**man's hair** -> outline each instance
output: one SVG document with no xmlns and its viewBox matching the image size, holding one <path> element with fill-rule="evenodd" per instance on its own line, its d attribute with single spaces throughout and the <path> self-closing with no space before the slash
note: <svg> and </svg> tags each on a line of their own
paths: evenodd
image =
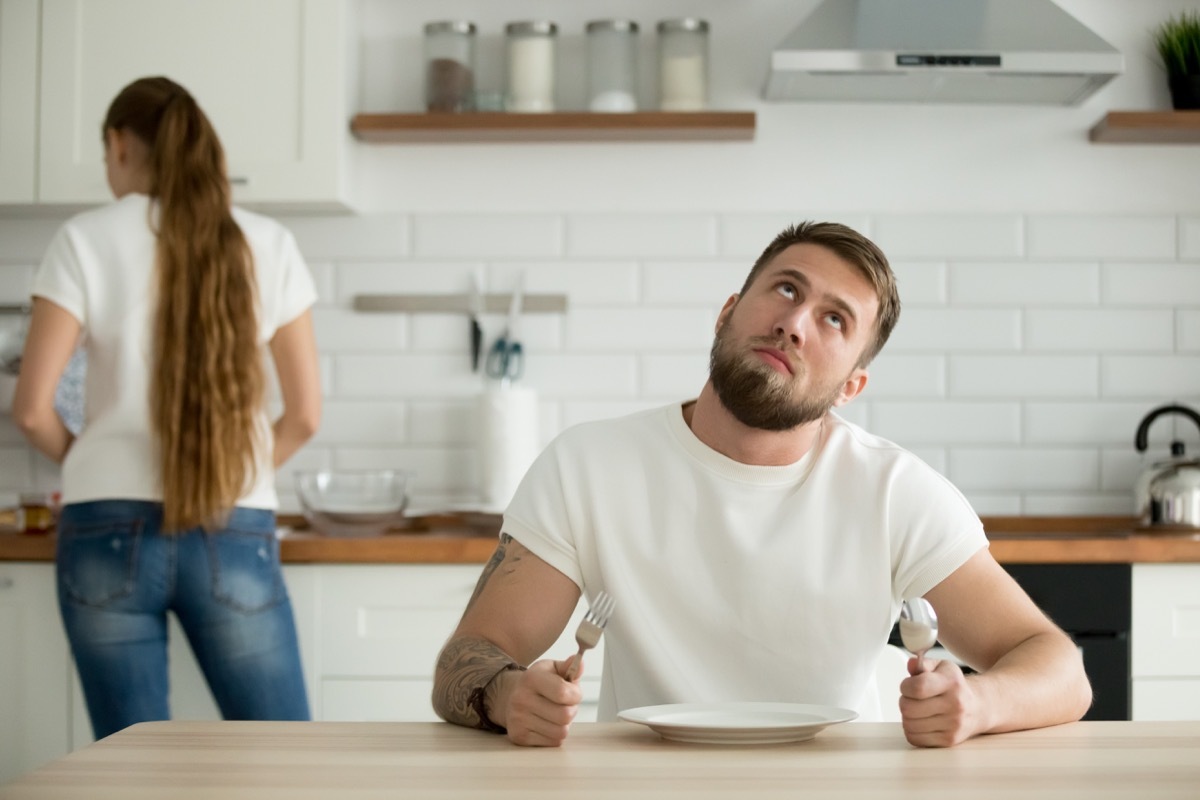
<svg viewBox="0 0 1200 800">
<path fill-rule="evenodd" d="M 864 367 L 880 352 L 898 321 L 900 310 L 900 301 L 895 276 L 882 250 L 866 237 L 849 227 L 838 223 L 806 221 L 788 227 L 778 234 L 758 258 L 748 275 L 739 294 L 744 295 L 762 270 L 787 248 L 799 244 L 815 244 L 826 248 L 858 269 L 871 283 L 879 302 L 874 339 L 865 347 L 858 364 Z"/>
</svg>

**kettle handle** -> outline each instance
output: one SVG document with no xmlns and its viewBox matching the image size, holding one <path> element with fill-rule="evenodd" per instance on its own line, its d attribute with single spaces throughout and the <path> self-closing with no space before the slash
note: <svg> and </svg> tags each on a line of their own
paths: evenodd
<svg viewBox="0 0 1200 800">
<path fill-rule="evenodd" d="M 1189 417 L 1200 429 L 1200 414 L 1188 407 L 1176 404 L 1169 404 L 1157 408 L 1148 413 L 1146 417 L 1140 423 L 1135 435 L 1135 447 L 1138 452 L 1144 452 L 1148 445 L 1148 431 L 1151 424 L 1157 417 L 1170 413 L 1180 414 Z"/>
</svg>

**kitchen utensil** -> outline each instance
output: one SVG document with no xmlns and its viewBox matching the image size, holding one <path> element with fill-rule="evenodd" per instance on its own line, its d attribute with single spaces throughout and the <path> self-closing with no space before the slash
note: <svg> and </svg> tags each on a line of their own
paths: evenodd
<svg viewBox="0 0 1200 800">
<path fill-rule="evenodd" d="M 938 623 L 936 613 L 931 605 L 923 598 L 919 597 L 903 601 L 901 606 L 899 626 L 901 639 L 905 647 L 917 657 L 917 673 L 926 671 L 923 656 L 937 641 Z"/>
<path fill-rule="evenodd" d="M 317 532 L 332 536 L 371 536 L 380 535 L 403 520 L 408 501 L 407 485 L 412 473 L 400 470 L 376 469 L 372 470 L 330 470 L 300 471 L 296 473 L 296 485 L 304 516 Z"/>
<path fill-rule="evenodd" d="M 523 345 L 520 339 L 519 324 L 523 293 L 523 275 L 520 275 L 513 292 L 505 331 L 495 342 L 487 358 L 486 371 L 489 376 L 501 380 L 506 386 L 509 381 L 519 379 L 523 373 L 524 362 Z"/>
<path fill-rule="evenodd" d="M 1154 463 L 1140 474 L 1135 485 L 1135 505 L 1142 524 L 1149 527 L 1200 528 L 1200 460 L 1187 458 L 1183 441 L 1173 440 L 1171 444 L 1171 459 Z M 1200 414 L 1187 406 L 1170 404 L 1153 409 L 1140 423 L 1135 435 L 1135 448 L 1140 452 L 1145 452 L 1148 446 L 1148 433 L 1151 424 L 1162 415 L 1177 414 L 1190 418 L 1200 429 Z"/>
<path fill-rule="evenodd" d="M 573 680 L 577 674 L 582 663 L 582 658 L 585 651 L 593 648 L 598 644 L 604 629 L 615 607 L 615 600 L 603 590 L 593 600 L 588 611 L 576 629 L 576 639 L 579 649 L 575 659 L 568 669 L 567 680 Z"/>
<path fill-rule="evenodd" d="M 472 372 L 477 372 L 479 368 L 482 349 L 482 341 L 483 335 L 482 328 L 483 298 L 477 274 L 471 273 L 472 288 L 469 298 L 470 338 Z"/>
</svg>

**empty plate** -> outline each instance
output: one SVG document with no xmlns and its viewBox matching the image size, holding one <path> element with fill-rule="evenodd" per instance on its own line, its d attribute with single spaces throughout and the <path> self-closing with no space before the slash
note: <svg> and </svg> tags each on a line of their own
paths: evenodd
<svg viewBox="0 0 1200 800">
<path fill-rule="evenodd" d="M 769 744 L 806 741 L 828 726 L 853 720 L 858 716 L 855 711 L 819 705 L 760 702 L 730 702 L 726 703 L 689 703 L 658 705 L 625 710 L 618 713 L 619 719 L 647 726 L 666 739 L 682 742 L 724 744 Z"/>
</svg>

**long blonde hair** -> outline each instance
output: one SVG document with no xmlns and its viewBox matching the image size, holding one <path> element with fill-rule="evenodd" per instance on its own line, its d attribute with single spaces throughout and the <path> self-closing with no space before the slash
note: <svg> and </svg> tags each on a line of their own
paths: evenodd
<svg viewBox="0 0 1200 800">
<path fill-rule="evenodd" d="M 131 131 L 149 147 L 150 196 L 157 201 L 157 305 L 154 318 L 149 406 L 151 425 L 158 444 L 163 498 L 163 531 L 178 531 L 197 526 L 218 527 L 256 477 L 255 454 L 261 433 L 257 421 L 264 394 L 264 371 L 258 344 L 256 280 L 251 250 L 233 217 L 223 149 L 213 127 L 192 96 L 183 87 L 164 77 L 141 78 L 123 89 L 110 104 L 103 130 Z"/>
</svg>

